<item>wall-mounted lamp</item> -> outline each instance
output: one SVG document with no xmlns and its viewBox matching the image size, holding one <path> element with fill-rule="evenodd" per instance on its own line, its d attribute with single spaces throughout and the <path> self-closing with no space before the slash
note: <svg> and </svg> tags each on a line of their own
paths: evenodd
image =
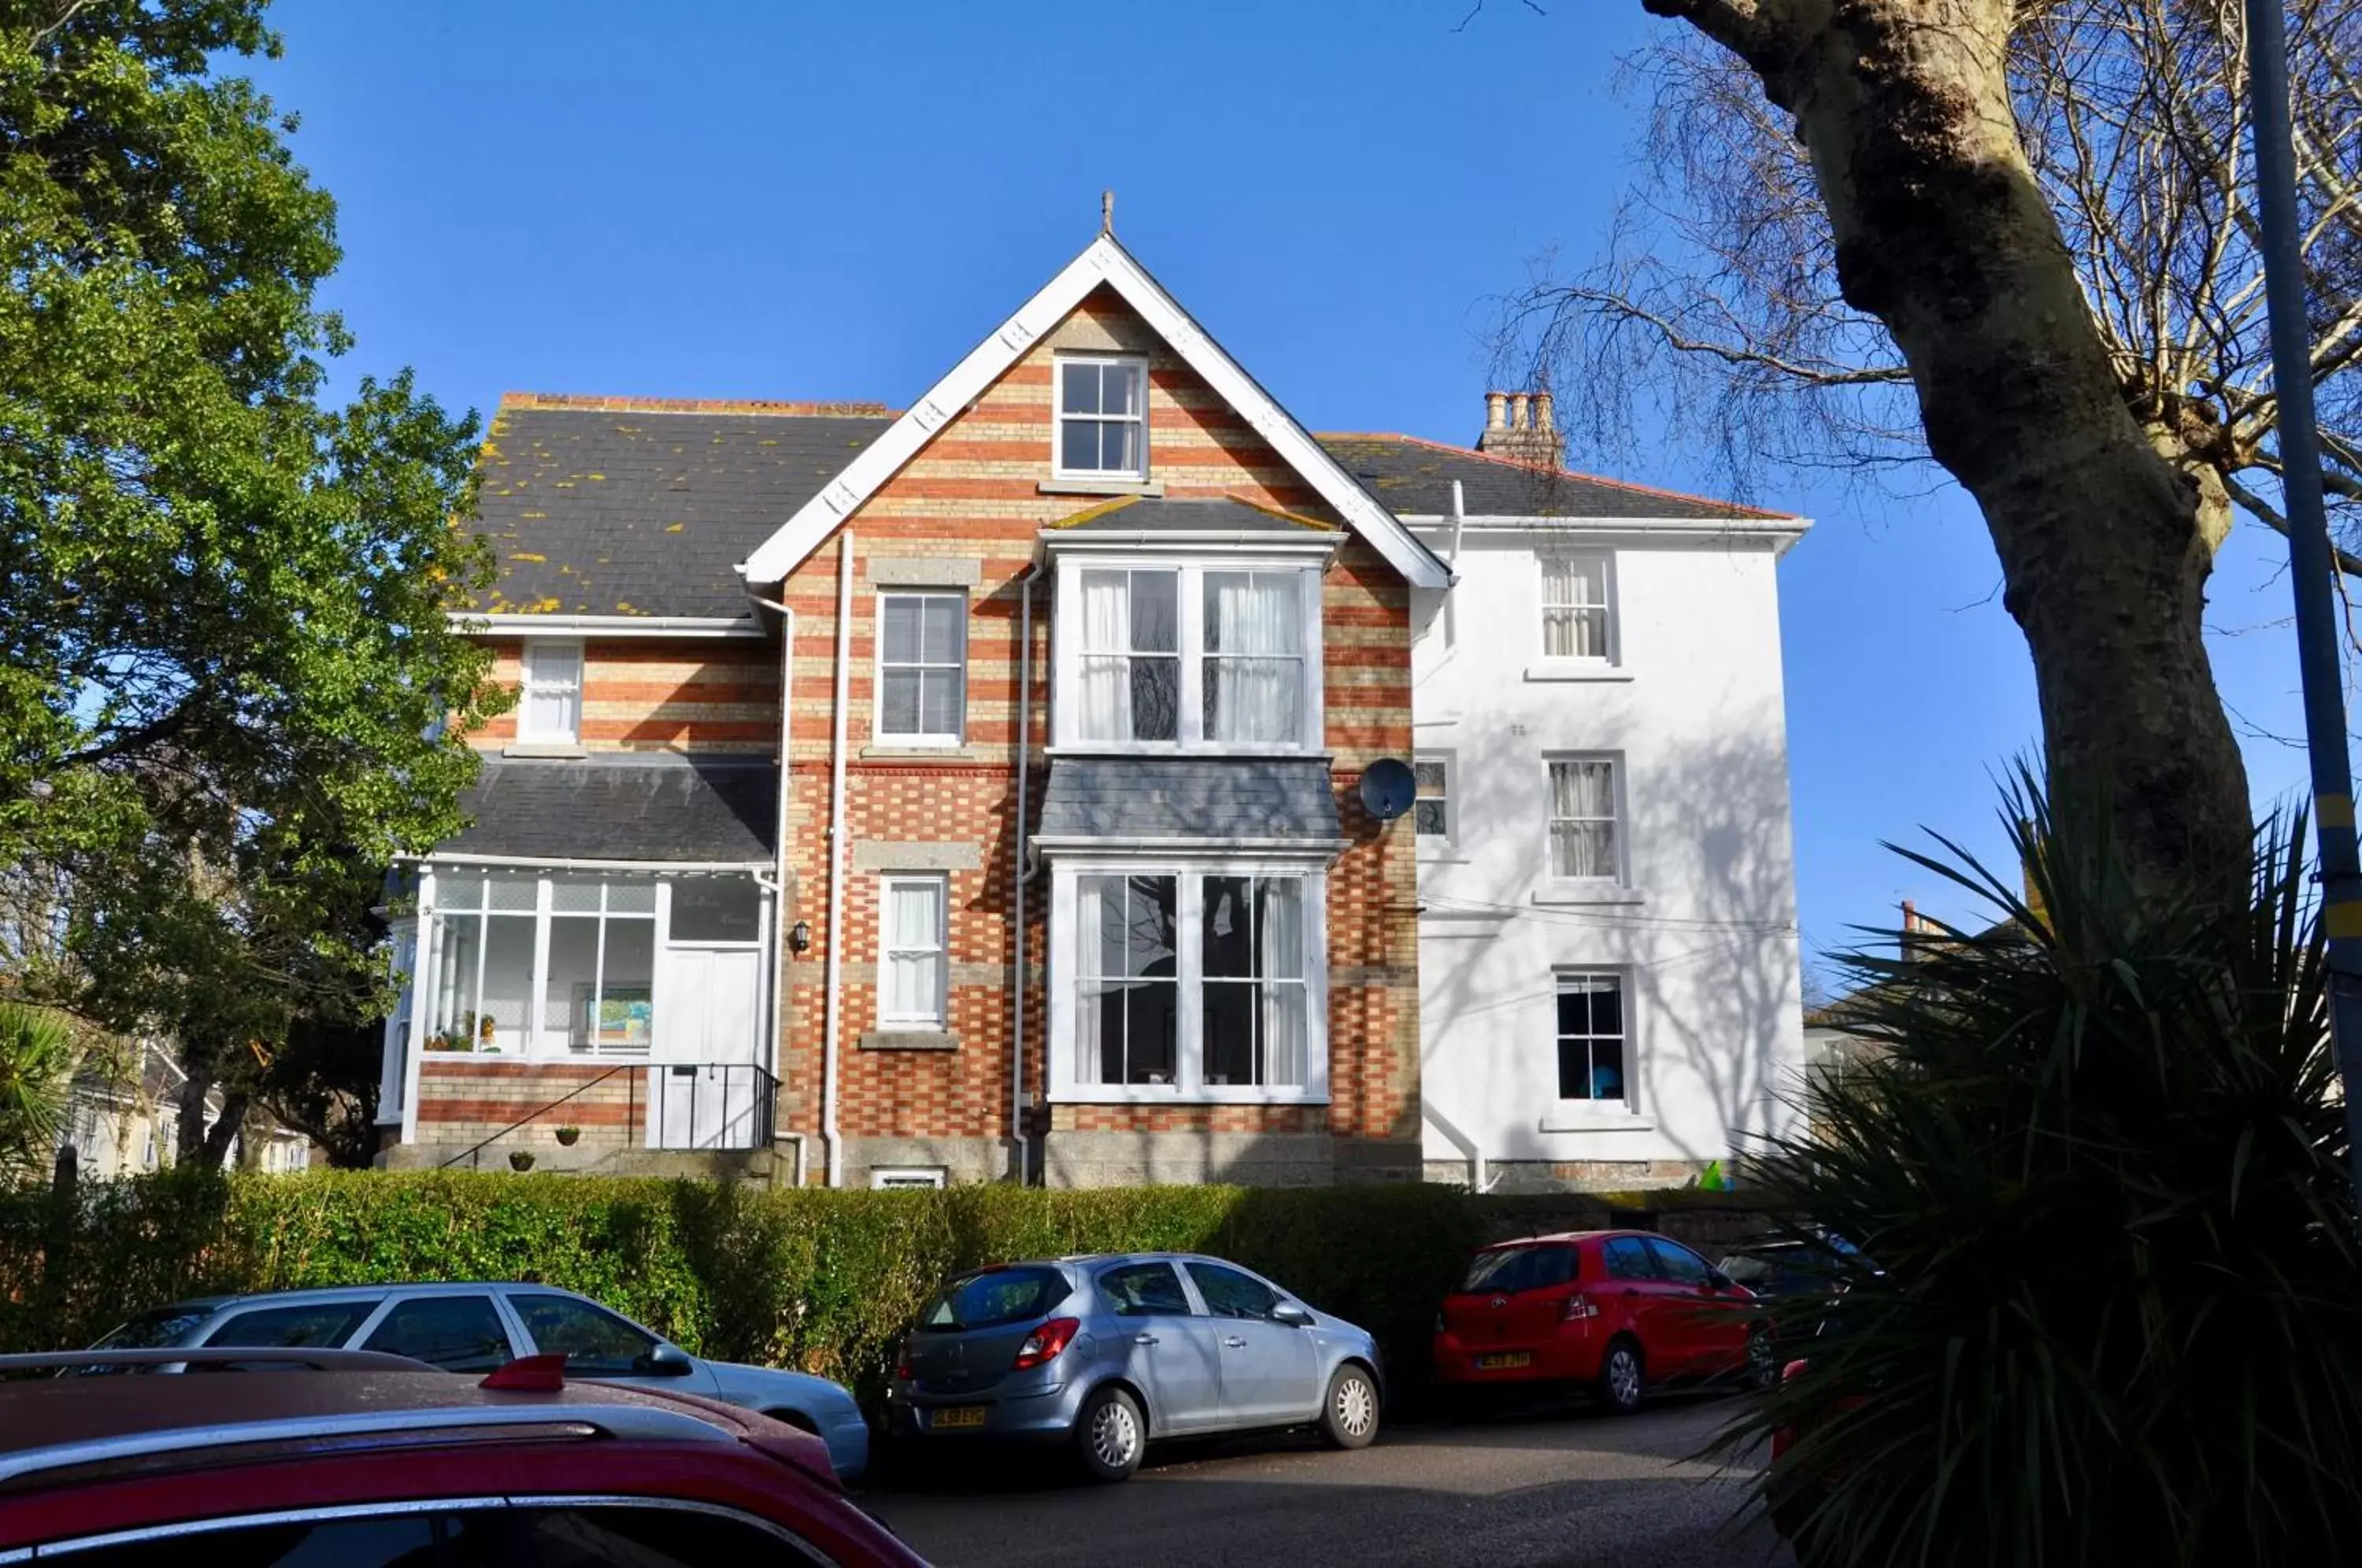
<svg viewBox="0 0 2362 1568">
<path fill-rule="evenodd" d="M 809 922 L 800 920 L 793 924 L 789 934 L 789 945 L 793 953 L 800 955 L 810 950 L 811 944 L 811 929 Z"/>
</svg>

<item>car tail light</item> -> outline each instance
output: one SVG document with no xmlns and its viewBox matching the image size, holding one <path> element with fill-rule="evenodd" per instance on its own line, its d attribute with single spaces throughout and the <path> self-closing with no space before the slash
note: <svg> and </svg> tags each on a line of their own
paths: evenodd
<svg viewBox="0 0 2362 1568">
<path fill-rule="evenodd" d="M 1808 1362 L 1803 1358 L 1788 1362 L 1782 1370 L 1781 1382 L 1785 1383 L 1804 1374 L 1807 1369 Z"/>
<path fill-rule="evenodd" d="M 1569 1297 L 1566 1302 L 1562 1321 L 1571 1322 L 1585 1320 L 1597 1318 L 1600 1314 L 1599 1307 L 1584 1294 L 1578 1292 Z"/>
<path fill-rule="evenodd" d="M 1021 1345 L 1013 1364 L 1015 1369 L 1021 1370 L 1045 1364 L 1063 1353 L 1080 1328 L 1079 1320 L 1072 1318 L 1057 1318 L 1047 1320 L 1035 1329 Z"/>
<path fill-rule="evenodd" d="M 899 1354 L 893 1375 L 898 1381 L 910 1382 L 913 1376 L 913 1370 L 907 1348 Z"/>
</svg>

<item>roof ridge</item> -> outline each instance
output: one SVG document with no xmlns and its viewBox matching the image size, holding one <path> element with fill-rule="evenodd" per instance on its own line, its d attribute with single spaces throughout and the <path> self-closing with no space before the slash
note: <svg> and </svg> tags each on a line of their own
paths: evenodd
<svg viewBox="0 0 2362 1568">
<path fill-rule="evenodd" d="M 1397 432 L 1313 432 L 1316 441 L 1342 440 L 1390 441 L 1422 447 L 1464 458 L 1487 462 L 1547 478 L 1575 480 L 1638 493 L 1727 509 L 1734 513 L 1757 517 L 1784 521 L 1797 521 L 1797 514 L 1754 507 L 1716 497 L 1708 497 L 1574 470 L 1561 465 L 1543 464 Z"/>
<path fill-rule="evenodd" d="M 735 414 L 796 417 L 861 417 L 892 419 L 902 412 L 882 403 L 861 401 L 811 401 L 679 398 L 510 391 L 501 395 L 500 410 L 574 411 L 678 414 Z"/>
</svg>

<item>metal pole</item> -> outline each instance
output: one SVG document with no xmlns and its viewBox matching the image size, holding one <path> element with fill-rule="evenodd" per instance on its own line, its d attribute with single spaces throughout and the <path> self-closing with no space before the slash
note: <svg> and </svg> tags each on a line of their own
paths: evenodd
<svg viewBox="0 0 2362 1568">
<path fill-rule="evenodd" d="M 2278 432 L 2290 547 L 2298 643 L 2328 949 L 2332 1033 L 2339 1059 L 2355 1182 L 2362 1193 L 2362 856 L 2358 856 L 2332 572 L 2334 566 L 2324 506 L 2315 416 L 2291 135 L 2284 19 L 2279 0 L 2246 0 L 2257 180 L 2277 394 L 2280 406 Z"/>
</svg>

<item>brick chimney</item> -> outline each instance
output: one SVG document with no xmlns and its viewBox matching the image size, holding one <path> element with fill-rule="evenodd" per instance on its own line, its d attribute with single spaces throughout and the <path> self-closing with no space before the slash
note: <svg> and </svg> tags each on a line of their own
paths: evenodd
<svg viewBox="0 0 2362 1568">
<path fill-rule="evenodd" d="M 1492 391 L 1485 393 L 1486 424 L 1476 444 L 1477 451 L 1552 468 L 1562 465 L 1562 442 L 1555 427 L 1552 394 L 1546 391 L 1512 392 Z"/>
</svg>

